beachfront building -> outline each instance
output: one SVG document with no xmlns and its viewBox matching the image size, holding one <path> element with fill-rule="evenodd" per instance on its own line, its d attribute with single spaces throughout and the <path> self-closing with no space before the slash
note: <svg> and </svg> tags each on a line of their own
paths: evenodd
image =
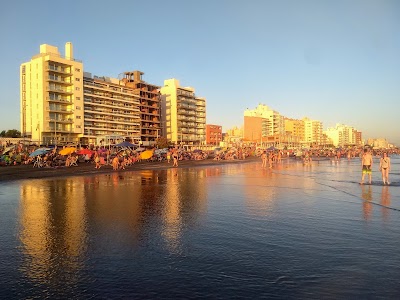
<svg viewBox="0 0 400 300">
<path fill-rule="evenodd" d="M 229 145 L 231 145 L 235 143 L 241 143 L 243 139 L 243 127 L 239 127 L 235 126 L 233 128 L 229 129 L 227 129 L 224 138 L 224 142 L 225 142 Z"/>
<path fill-rule="evenodd" d="M 161 107 L 162 111 L 161 122 L 164 129 L 163 135 L 171 142 L 189 145 L 204 144 L 206 141 L 206 134 L 205 130 L 206 124 L 206 102 L 205 98 L 195 96 L 195 89 L 191 87 L 181 87 L 179 81 L 176 79 L 168 79 L 164 81 L 164 85 L 161 89 Z"/>
<path fill-rule="evenodd" d="M 206 144 L 209 145 L 219 145 L 219 144 L 222 140 L 222 126 L 218 125 L 210 124 L 206 124 Z"/>
<path fill-rule="evenodd" d="M 125 86 L 125 83 L 116 78 L 92 75 L 92 73 L 84 72 L 83 82 L 84 92 L 84 105 L 83 109 L 84 113 L 84 130 L 82 138 L 80 142 L 84 144 L 98 144 L 97 140 L 101 137 L 105 144 L 112 140 L 114 142 L 118 140 L 118 137 L 127 138 L 134 142 L 141 141 L 141 126 L 140 103 L 140 98 L 135 89 Z"/>
<path fill-rule="evenodd" d="M 260 142 L 269 136 L 281 136 L 285 134 L 285 126 L 284 117 L 278 112 L 274 110 L 263 104 L 259 104 L 254 110 L 246 109 L 244 112 L 244 141 Z"/>
<path fill-rule="evenodd" d="M 122 80 L 127 87 L 132 88 L 139 97 L 140 105 L 140 117 L 141 121 L 140 126 L 140 133 L 142 144 L 145 146 L 151 146 L 155 144 L 157 138 L 162 135 L 160 103 L 160 87 L 156 85 L 145 82 L 142 78 L 143 72 L 136 70 L 132 72 L 125 72 Z"/>
<path fill-rule="evenodd" d="M 21 78 L 20 82 L 21 106 L 21 131 L 24 138 L 31 139 L 40 144 L 98 144 L 98 141 L 116 141 L 128 139 L 135 143 L 141 143 L 146 146 L 153 145 L 161 133 L 160 110 L 160 95 L 158 86 L 144 82 L 142 78 L 143 72 L 137 71 L 123 73 L 119 78 L 96 76 L 84 71 L 82 62 L 73 58 L 73 45 L 69 41 L 65 46 L 65 56 L 61 55 L 57 47 L 45 44 L 40 46 L 40 53 L 32 57 L 31 61 L 22 64 L 20 68 Z"/>
<path fill-rule="evenodd" d="M 333 146 L 338 147 L 338 146 L 361 145 L 361 137 L 356 129 L 350 126 L 342 124 L 336 124 L 336 126 L 334 127 L 330 127 L 325 131 L 324 132 L 327 136 L 331 142 Z"/>
<path fill-rule="evenodd" d="M 304 141 L 303 141 L 306 145 L 304 146 L 314 146 L 321 145 L 322 142 L 323 126 L 322 122 L 317 120 L 312 120 L 306 117 L 302 119 L 304 123 Z"/>
<path fill-rule="evenodd" d="M 287 118 L 285 117 L 284 121 L 285 125 L 285 130 L 286 134 L 290 134 L 295 137 L 299 137 L 297 138 L 301 141 L 305 141 L 305 123 L 303 120 Z"/>
<path fill-rule="evenodd" d="M 40 53 L 33 56 L 29 62 L 21 64 L 20 69 L 20 127 L 23 138 L 27 138 L 39 143 L 49 144 L 58 143 L 78 142 L 84 131 L 83 90 L 83 65 L 81 61 L 75 59 L 73 55 L 73 48 L 72 43 L 67 42 L 65 46 L 65 56 L 61 55 L 57 47 L 45 44 L 40 45 Z"/>
</svg>

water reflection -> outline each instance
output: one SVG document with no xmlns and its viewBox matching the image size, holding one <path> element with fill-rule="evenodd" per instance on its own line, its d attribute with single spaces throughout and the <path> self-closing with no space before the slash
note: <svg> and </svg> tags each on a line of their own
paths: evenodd
<svg viewBox="0 0 400 300">
<path fill-rule="evenodd" d="M 194 171 L 190 169 L 171 169 L 166 170 L 133 172 L 120 174 L 116 173 L 104 175 L 53 180 L 26 181 L 21 184 L 20 193 L 20 239 L 24 258 L 20 269 L 30 280 L 42 284 L 49 284 L 53 282 L 73 284 L 78 282 L 79 277 L 72 278 L 68 274 L 78 274 L 81 269 L 85 267 L 82 262 L 86 260 L 88 246 L 94 251 L 106 255 L 117 249 L 134 249 L 145 239 L 153 239 L 157 234 L 168 252 L 177 253 L 181 252 L 182 233 L 186 226 L 195 226 L 198 219 L 207 210 L 207 189 L 205 185 L 207 177 L 216 175 L 219 171 L 206 169 Z"/>
<path fill-rule="evenodd" d="M 62 275 L 59 282 L 53 275 L 61 270 L 63 274 L 75 274 L 69 277 L 69 281 L 77 284 L 82 255 L 86 248 L 86 208 L 81 196 L 82 186 L 79 182 L 69 179 L 41 181 L 29 181 L 22 185 L 20 191 L 21 202 L 20 209 L 20 238 L 25 256 L 25 259 L 20 267 L 21 272 L 28 278 L 37 283 L 42 284 L 46 283 L 58 286 L 64 279 Z"/>
<path fill-rule="evenodd" d="M 363 206 L 363 215 L 365 220 L 369 220 L 371 218 L 372 212 L 372 208 L 373 206 L 371 200 L 372 202 L 372 189 L 370 185 L 366 186 L 365 185 L 361 185 L 362 195 L 361 194 L 363 201 L 364 199 Z"/>
<path fill-rule="evenodd" d="M 390 209 L 387 208 L 390 207 L 391 203 L 391 197 L 390 190 L 388 186 L 384 186 L 382 187 L 381 196 L 381 203 L 382 207 L 381 209 L 382 213 L 382 217 L 384 222 L 388 221 L 389 216 L 390 212 Z"/>
</svg>

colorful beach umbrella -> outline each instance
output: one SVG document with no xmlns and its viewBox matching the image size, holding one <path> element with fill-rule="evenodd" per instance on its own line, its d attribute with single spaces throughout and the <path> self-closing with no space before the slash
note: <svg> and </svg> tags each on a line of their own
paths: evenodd
<svg viewBox="0 0 400 300">
<path fill-rule="evenodd" d="M 78 155 L 85 155 L 89 154 L 89 155 L 93 154 L 93 151 L 89 149 L 83 148 L 85 149 L 81 149 L 78 151 L 77 152 Z"/>
<path fill-rule="evenodd" d="M 140 158 L 144 160 L 147 159 L 151 158 L 153 155 L 153 150 L 147 150 L 145 151 L 144 151 L 140 154 Z"/>
<path fill-rule="evenodd" d="M 51 150 L 52 149 L 46 148 L 39 148 L 37 149 L 31 153 L 30 153 L 29 157 L 36 157 L 36 156 L 45 154 Z"/>
<path fill-rule="evenodd" d="M 62 155 L 68 155 L 75 152 L 77 149 L 73 147 L 68 147 L 66 148 L 65 148 L 59 151 L 59 154 Z"/>
</svg>

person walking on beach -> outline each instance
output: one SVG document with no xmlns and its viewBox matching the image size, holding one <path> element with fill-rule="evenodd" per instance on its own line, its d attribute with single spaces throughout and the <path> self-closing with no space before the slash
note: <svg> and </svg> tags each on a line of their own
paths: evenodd
<svg viewBox="0 0 400 300">
<path fill-rule="evenodd" d="M 264 150 L 261 156 L 262 162 L 262 168 L 266 168 L 267 164 L 267 154 L 265 150 Z"/>
<path fill-rule="evenodd" d="M 390 163 L 390 159 L 387 154 L 387 152 L 383 152 L 382 156 L 380 160 L 380 164 L 379 168 L 382 174 L 383 185 L 384 184 L 390 185 L 389 178 L 389 173 L 391 165 Z"/>
<path fill-rule="evenodd" d="M 173 154 L 173 167 L 178 167 L 178 154 L 176 150 L 175 150 Z"/>
<path fill-rule="evenodd" d="M 363 154 L 361 159 L 362 165 L 362 178 L 360 184 L 364 184 L 364 180 L 365 174 L 368 174 L 369 180 L 369 184 L 371 184 L 372 180 L 372 167 L 373 161 L 372 156 L 369 150 L 368 149 L 364 149 L 364 154 Z"/>
</svg>

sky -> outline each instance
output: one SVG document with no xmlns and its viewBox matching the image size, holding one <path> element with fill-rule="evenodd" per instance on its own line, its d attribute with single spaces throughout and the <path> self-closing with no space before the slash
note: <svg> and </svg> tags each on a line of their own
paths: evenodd
<svg viewBox="0 0 400 300">
<path fill-rule="evenodd" d="M 20 129 L 19 66 L 38 53 L 41 44 L 50 44 L 58 47 L 63 55 L 65 42 L 73 42 L 75 58 L 82 60 L 86 71 L 99 76 L 117 77 L 125 71 L 142 70 L 144 81 L 162 86 L 165 79 L 177 78 L 183 86 L 194 86 L 197 95 L 207 99 L 207 123 L 223 125 L 223 132 L 234 126 L 242 126 L 244 109 L 254 109 L 261 102 L 287 117 L 294 118 L 308 117 L 323 122 L 324 129 L 340 123 L 352 126 L 363 133 L 363 138 L 384 138 L 400 146 L 400 1 L 396 0 L 270 0 L 213 0 L 191 1 L 178 0 L 142 1 L 132 0 L 106 1 L 100 0 L 40 1 L 21 0 L 3 2 L 0 14 L 0 107 L 0 130 Z"/>
</svg>

